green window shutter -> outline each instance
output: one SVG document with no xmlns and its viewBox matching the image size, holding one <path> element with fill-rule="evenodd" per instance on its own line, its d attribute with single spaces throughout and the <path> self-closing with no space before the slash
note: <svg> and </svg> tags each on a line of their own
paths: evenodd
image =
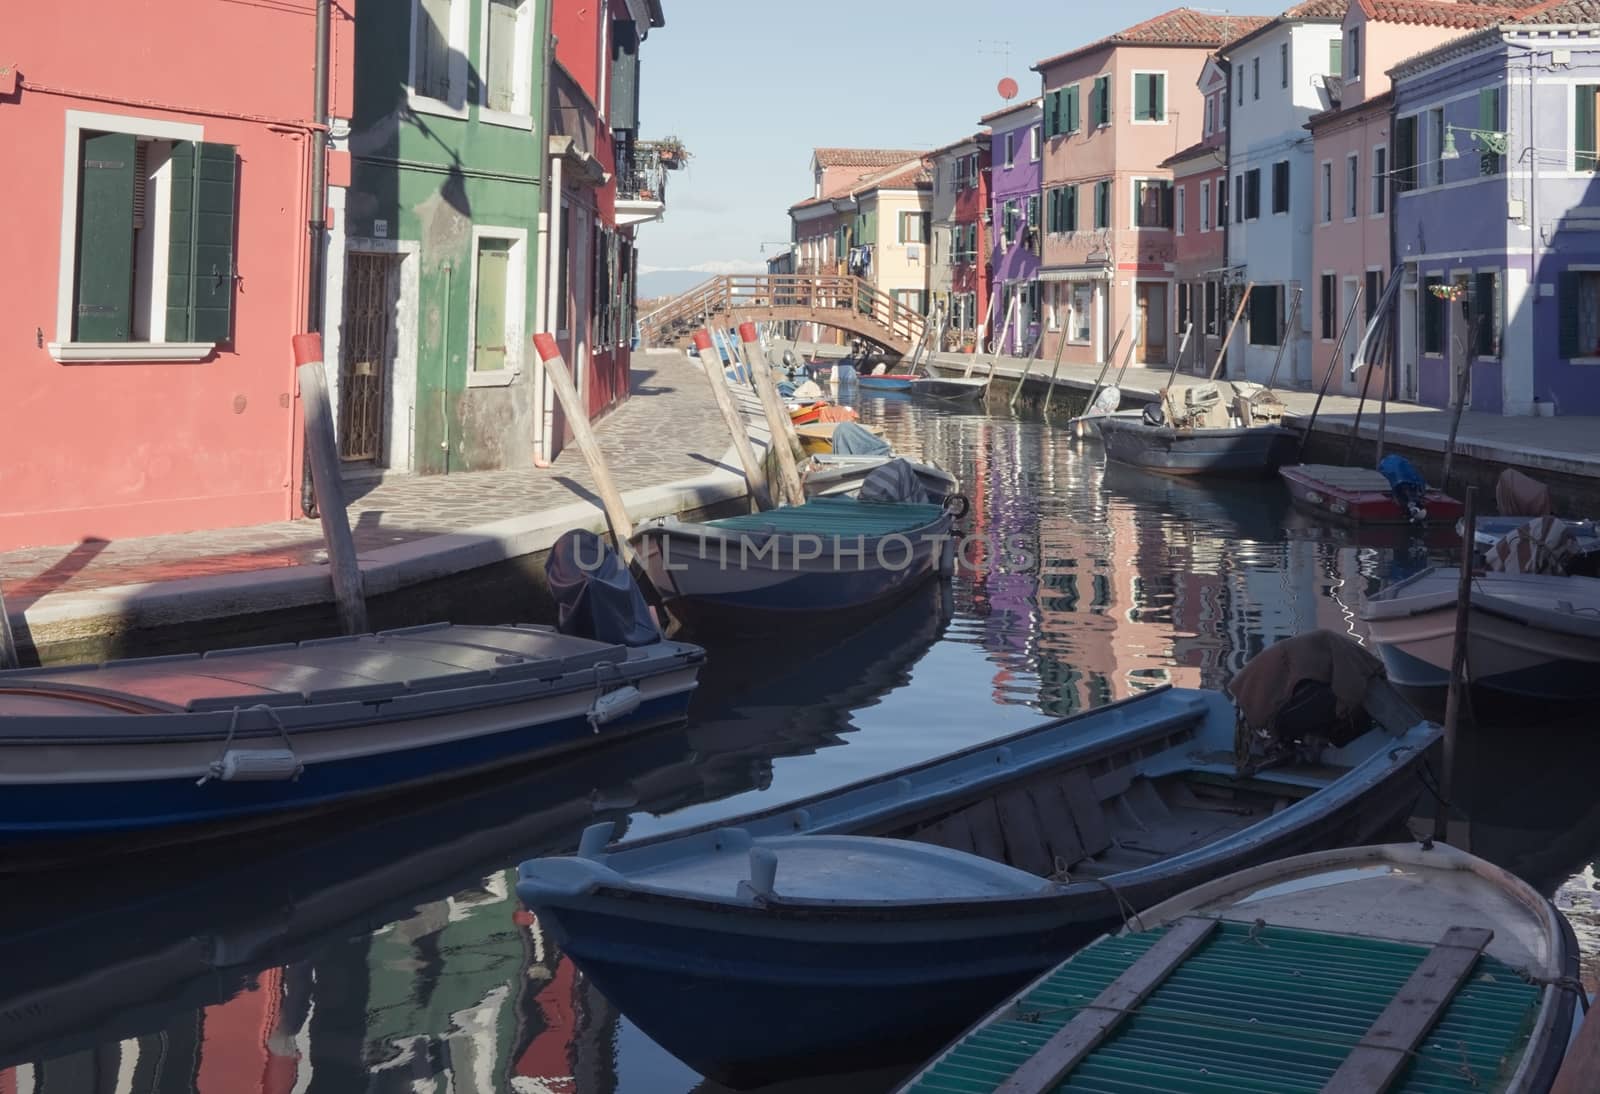
<svg viewBox="0 0 1600 1094">
<path fill-rule="evenodd" d="M 134 203 L 137 142 L 133 135 L 112 133 L 84 135 L 81 144 L 74 319 L 71 340 L 101 342 L 127 341 L 131 338 L 133 282 Z"/>
<path fill-rule="evenodd" d="M 1575 169 L 1582 171 L 1595 171 L 1597 166 L 1596 139 L 1595 85 L 1578 85 L 1575 89 L 1574 143 L 1575 153 Z"/>
<path fill-rule="evenodd" d="M 1342 39 L 1336 38 L 1329 42 L 1329 49 L 1328 74 L 1337 76 L 1342 75 L 1343 70 L 1342 51 Z"/>
<path fill-rule="evenodd" d="M 237 156 L 234 146 L 212 143 L 202 143 L 196 146 L 196 168 L 194 221 L 193 340 L 201 342 L 228 343 L 231 339 L 232 308 L 234 292 L 234 249 L 237 184 Z"/>
<path fill-rule="evenodd" d="M 1148 76 L 1140 74 L 1134 78 L 1135 94 L 1134 115 L 1136 119 L 1147 120 L 1153 117 L 1153 106 L 1151 98 L 1152 82 Z"/>
<path fill-rule="evenodd" d="M 1058 89 L 1047 94 L 1046 99 L 1045 130 L 1046 136 L 1055 136 L 1061 133 L 1061 120 L 1062 92 Z"/>
<path fill-rule="evenodd" d="M 1483 131 L 1494 132 L 1499 131 L 1499 88 L 1484 88 L 1479 90 L 1478 103 L 1478 128 Z M 1493 152 L 1485 151 L 1480 154 L 1480 175 L 1494 175 L 1500 171 L 1500 157 Z"/>
<path fill-rule="evenodd" d="M 1481 357 L 1491 357 L 1495 355 L 1495 323 L 1497 307 L 1496 294 L 1497 275 L 1492 272 L 1478 272 L 1475 278 L 1473 311 L 1476 328 L 1476 354 Z"/>
<path fill-rule="evenodd" d="M 1066 230 L 1073 233 L 1078 230 L 1077 186 L 1075 184 L 1067 187 L 1065 191 L 1066 197 L 1066 215 L 1067 223 Z"/>
<path fill-rule="evenodd" d="M 1096 79 L 1096 94 L 1098 102 L 1096 114 L 1096 120 L 1098 125 L 1109 125 L 1111 121 L 1111 85 L 1109 76 L 1103 76 Z"/>
<path fill-rule="evenodd" d="M 1561 357 L 1568 359 L 1584 355 L 1580 349 L 1580 292 L 1581 278 L 1577 272 L 1565 271 L 1560 274 L 1559 291 L 1559 351 Z"/>
<path fill-rule="evenodd" d="M 194 282 L 195 257 L 193 251 L 195 240 L 195 144 L 185 141 L 173 144 L 169 160 L 171 185 L 165 337 L 168 342 L 193 342 L 193 312 L 191 296 Z"/>
</svg>

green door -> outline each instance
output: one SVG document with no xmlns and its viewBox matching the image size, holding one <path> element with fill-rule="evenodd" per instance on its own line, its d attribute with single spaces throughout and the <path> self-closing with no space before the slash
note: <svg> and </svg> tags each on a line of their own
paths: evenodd
<svg viewBox="0 0 1600 1094">
<path fill-rule="evenodd" d="M 479 372 L 490 372 L 504 369 L 506 365 L 506 306 L 510 243 L 503 240 L 481 240 L 478 247 L 477 260 L 477 295 L 474 322 L 474 343 L 473 370 Z"/>
</svg>

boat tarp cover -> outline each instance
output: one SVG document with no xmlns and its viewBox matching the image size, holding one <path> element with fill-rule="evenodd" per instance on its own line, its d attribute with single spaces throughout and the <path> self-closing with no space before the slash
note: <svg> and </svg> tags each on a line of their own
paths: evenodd
<svg viewBox="0 0 1600 1094">
<path fill-rule="evenodd" d="M 556 541 L 545 566 L 549 590 L 558 607 L 558 629 L 564 634 L 634 647 L 649 645 L 661 639 L 642 594 L 629 572 L 609 545 L 595 533 L 584 529 L 571 529 Z"/>
<path fill-rule="evenodd" d="M 1228 1091 L 1232 1094 L 1317 1094 L 1326 1084 L 1430 950 L 1425 946 L 1274 926 L 1225 922 L 1053 1089 L 1058 1090 Z M 1057 968 L 1022 998 L 967 1034 L 907 1089 L 918 1094 L 993 1091 L 1165 933 L 1165 929 L 1102 938 Z M 1523 1053 L 1541 1001 L 1542 989 L 1502 962 L 1483 954 L 1392 1088 L 1390 1094 L 1449 1094 L 1496 1089 Z"/>
<path fill-rule="evenodd" d="M 930 500 L 912 463 L 903 458 L 896 458 L 871 470 L 865 477 L 857 496 L 861 502 L 905 502 L 925 504 Z"/>
<path fill-rule="evenodd" d="M 892 446 L 882 438 L 875 435 L 865 428 L 852 422 L 838 423 L 832 437 L 832 451 L 838 455 L 881 456 L 891 455 L 893 451 Z"/>
<path fill-rule="evenodd" d="M 1329 686 L 1337 699 L 1341 717 L 1349 717 L 1362 706 L 1370 679 L 1384 675 L 1383 663 L 1351 638 L 1330 630 L 1323 629 L 1276 642 L 1254 658 L 1232 678 L 1226 687 L 1250 727 L 1258 731 L 1270 728 L 1282 710 L 1290 704 L 1299 684 L 1307 680 Z"/>
<path fill-rule="evenodd" d="M 729 531 L 787 534 L 817 534 L 872 537 L 907 532 L 929 525 L 941 517 L 943 510 L 939 505 L 867 502 L 848 497 L 826 496 L 810 500 L 805 505 L 785 507 L 707 522 L 709 526 Z"/>
</svg>

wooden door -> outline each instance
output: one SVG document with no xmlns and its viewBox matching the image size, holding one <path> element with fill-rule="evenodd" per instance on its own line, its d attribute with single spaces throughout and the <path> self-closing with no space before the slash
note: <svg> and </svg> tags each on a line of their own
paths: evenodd
<svg viewBox="0 0 1600 1094">
<path fill-rule="evenodd" d="M 1141 364 L 1163 364 L 1167 362 L 1168 337 L 1168 288 L 1165 283 L 1141 282 L 1136 285 L 1136 303 L 1138 335 L 1138 358 Z"/>
<path fill-rule="evenodd" d="M 352 251 L 347 255 L 338 395 L 338 438 L 341 458 L 346 461 L 383 463 L 385 443 L 384 428 L 392 365 L 397 348 L 398 265 L 402 258 L 396 255 Z"/>
</svg>

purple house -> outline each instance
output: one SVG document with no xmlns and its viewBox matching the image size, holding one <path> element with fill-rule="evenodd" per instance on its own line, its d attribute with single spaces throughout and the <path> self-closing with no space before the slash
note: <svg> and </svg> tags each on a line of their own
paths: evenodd
<svg viewBox="0 0 1600 1094">
<path fill-rule="evenodd" d="M 1393 67 L 1394 115 L 1391 127 L 1395 262 L 1402 266 L 1396 396 L 1434 406 L 1451 406 L 1463 382 L 1469 409 L 1509 415 L 1600 414 L 1600 143 L 1597 139 L 1597 97 L 1600 93 L 1600 24 L 1573 28 L 1591 0 L 1581 0 L 1456 39 Z"/>
<path fill-rule="evenodd" d="M 997 309 L 990 324 L 997 333 L 1016 300 L 1016 308 L 1002 352 L 1017 354 L 1030 350 L 1040 333 L 1039 248 L 1041 205 L 1041 138 L 1042 112 L 1039 98 L 1010 105 L 981 119 L 981 124 L 991 129 L 991 266 L 990 284 L 997 288 Z"/>
</svg>

